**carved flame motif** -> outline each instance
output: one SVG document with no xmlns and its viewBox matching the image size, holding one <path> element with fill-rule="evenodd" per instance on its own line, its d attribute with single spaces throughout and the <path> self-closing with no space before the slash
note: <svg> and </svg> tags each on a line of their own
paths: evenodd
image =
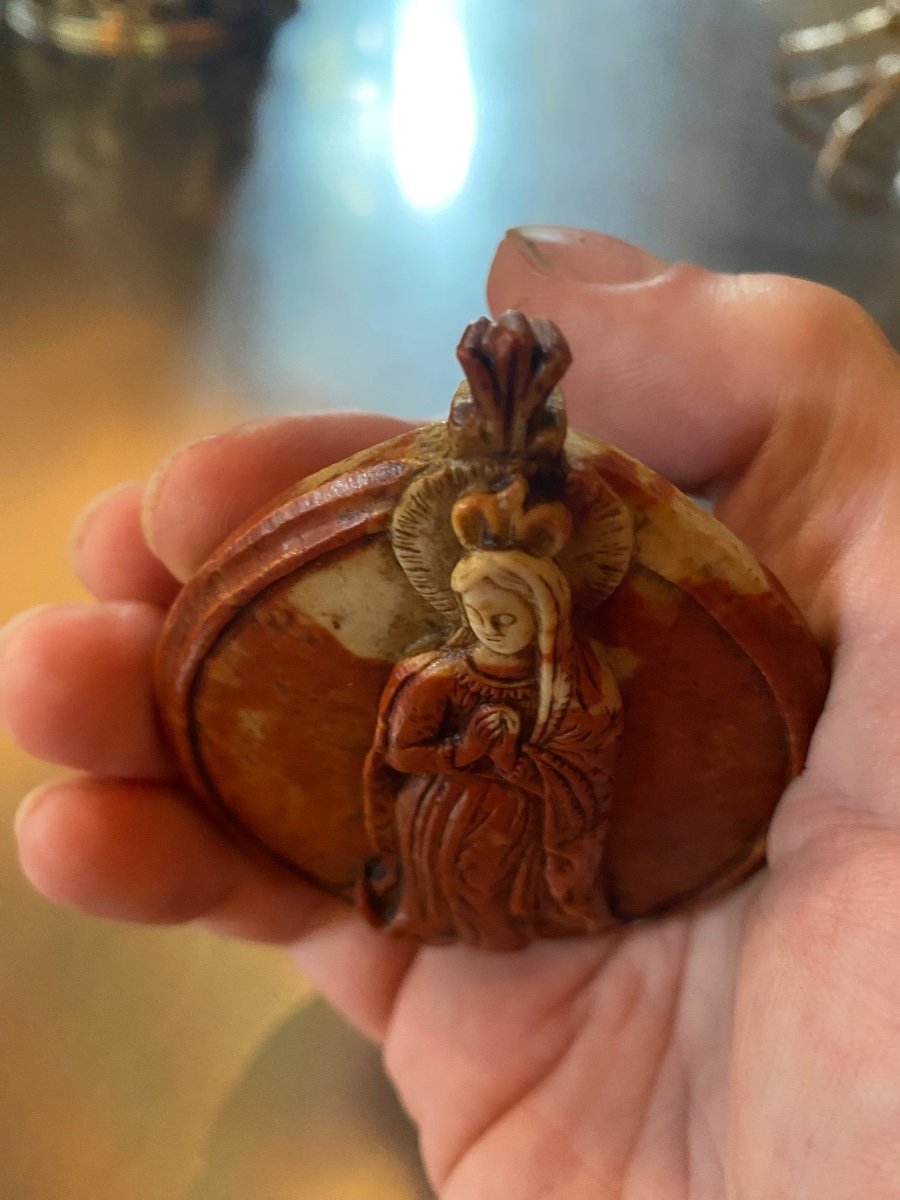
<svg viewBox="0 0 900 1200">
<path fill-rule="evenodd" d="M 530 321 L 519 312 L 509 311 L 493 322 L 483 317 L 466 328 L 456 352 L 468 380 L 455 395 L 448 420 L 451 449 L 459 457 L 472 459 L 523 456 L 556 456 L 561 453 L 567 428 L 562 397 L 553 391 L 571 363 L 571 352 L 559 329 L 549 320 Z"/>
<path fill-rule="evenodd" d="M 483 548 L 502 549 L 520 548 L 536 556 L 554 557 L 564 546 L 572 531 L 572 518 L 562 503 L 539 503 L 526 510 L 528 485 L 522 475 L 517 475 L 505 487 L 493 492 L 473 492 L 463 496 L 453 506 L 451 520 L 454 531 L 461 545 L 468 550 Z"/>
</svg>

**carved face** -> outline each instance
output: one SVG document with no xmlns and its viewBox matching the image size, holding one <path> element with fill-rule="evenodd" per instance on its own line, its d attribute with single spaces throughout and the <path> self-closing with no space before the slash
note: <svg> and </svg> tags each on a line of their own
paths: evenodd
<svg viewBox="0 0 900 1200">
<path fill-rule="evenodd" d="M 473 632 L 480 643 L 496 653 L 503 655 L 514 655 L 523 650 L 534 641 L 537 629 L 534 613 L 525 598 L 510 590 L 501 587 L 488 579 L 481 579 L 462 594 L 462 600 L 467 619 Z"/>
</svg>

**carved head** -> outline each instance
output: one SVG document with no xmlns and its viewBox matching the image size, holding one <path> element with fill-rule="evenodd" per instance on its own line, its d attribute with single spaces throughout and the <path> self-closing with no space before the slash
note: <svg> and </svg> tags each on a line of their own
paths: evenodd
<svg viewBox="0 0 900 1200">
<path fill-rule="evenodd" d="M 529 597 L 497 583 L 488 575 L 468 585 L 459 596 L 468 624 L 477 640 L 484 646 L 498 654 L 511 656 L 520 653 L 534 641 L 537 633 L 536 617 Z"/>
<path fill-rule="evenodd" d="M 462 604 L 467 621 L 477 639 L 496 653 L 513 655 L 534 642 L 537 648 L 537 671 L 539 683 L 539 706 L 536 736 L 540 735 L 554 714 L 564 708 L 570 695 L 569 660 L 571 652 L 570 589 L 563 572 L 551 559 L 532 556 L 521 550 L 476 550 L 466 555 L 457 563 L 451 578 L 452 587 Z"/>
</svg>

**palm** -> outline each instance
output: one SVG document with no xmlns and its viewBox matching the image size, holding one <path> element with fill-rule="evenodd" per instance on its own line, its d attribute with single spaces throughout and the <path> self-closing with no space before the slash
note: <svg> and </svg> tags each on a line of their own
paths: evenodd
<svg viewBox="0 0 900 1200">
<path fill-rule="evenodd" d="M 537 947 L 514 957 L 486 957 L 465 949 L 420 952 L 410 968 L 388 1027 L 387 1059 L 424 1134 L 424 1151 L 447 1200 L 505 1196 L 666 1200 L 718 1200 L 722 1196 L 817 1197 L 897 1194 L 897 1159 L 871 1160 L 871 1138 L 889 1133 L 866 1111 L 846 1114 L 837 1131 L 830 1121 L 864 1062 L 870 1087 L 895 1095 L 897 1010 L 884 1001 L 900 987 L 900 953 L 887 920 L 881 937 L 872 919 L 869 857 L 853 845 L 837 857 L 805 852 L 774 878 L 763 873 L 720 903 L 591 943 Z M 881 866 L 879 892 L 887 872 L 900 879 L 900 851 Z M 871 1180 L 871 1190 L 856 1193 L 860 1178 Z"/>
<path fill-rule="evenodd" d="M 588 943 L 537 947 L 512 957 L 488 957 L 466 950 L 420 952 L 407 977 L 389 1028 L 387 1057 L 415 1118 L 423 1124 L 425 1153 L 446 1198 L 489 1196 L 642 1197 L 657 1200 L 721 1196 L 735 969 L 740 950 L 740 925 L 752 887 L 714 908 Z"/>
<path fill-rule="evenodd" d="M 900 947 L 892 916 L 900 910 L 900 845 L 896 799 L 900 776 L 895 697 L 900 637 L 895 531 L 900 521 L 898 371 L 894 357 L 849 303 L 786 280 L 741 281 L 686 270 L 631 290 L 572 283 L 521 264 L 513 238 L 500 252 L 490 286 L 495 311 L 510 302 L 558 320 L 577 352 L 567 391 L 575 422 L 617 442 L 686 487 L 704 484 L 722 497 L 722 516 L 781 577 L 835 657 L 835 679 L 807 770 L 783 799 L 770 837 L 768 871 L 716 904 L 602 939 L 536 945 L 521 953 L 491 956 L 462 947 L 419 951 L 370 931 L 347 910 L 276 867 L 252 862 L 204 822 L 179 790 L 156 729 L 148 671 L 166 605 L 209 550 L 252 510 L 298 478 L 397 431 L 396 422 L 369 417 L 295 418 L 201 444 L 165 465 L 143 505 L 152 554 L 141 536 L 139 488 L 125 489 L 94 510 L 80 537 L 79 572 L 102 604 L 41 611 L 6 637 L 2 699 L 10 731 L 32 752 L 92 773 L 43 790 L 31 803 L 18 828 L 24 867 L 50 897 L 108 916 L 149 921 L 199 920 L 222 932 L 283 942 L 336 1005 L 385 1044 L 387 1063 L 421 1132 L 426 1163 L 449 1200 L 676 1200 L 833 1200 L 900 1195 L 900 1018 Z M 597 269 L 597 248 L 580 241 L 583 268 Z"/>
</svg>

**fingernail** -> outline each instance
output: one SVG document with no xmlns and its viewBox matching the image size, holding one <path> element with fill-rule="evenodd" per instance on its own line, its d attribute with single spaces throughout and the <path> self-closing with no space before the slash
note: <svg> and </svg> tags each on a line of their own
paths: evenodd
<svg viewBox="0 0 900 1200">
<path fill-rule="evenodd" d="M 644 249 L 605 234 L 563 226 L 530 225 L 508 230 L 507 242 L 536 274 L 549 278 L 564 278 L 589 284 L 620 286 L 650 281 L 664 273 L 670 265 Z"/>
<path fill-rule="evenodd" d="M 143 493 L 140 518 L 142 535 L 151 551 L 157 552 L 154 544 L 155 530 L 153 518 L 161 495 L 173 466 L 194 450 L 196 446 L 214 441 L 221 437 L 221 433 L 212 433 L 194 441 L 180 446 L 168 454 L 156 468 L 146 482 Z"/>
<path fill-rule="evenodd" d="M 139 481 L 130 480 L 119 483 L 103 491 L 93 498 L 82 510 L 73 523 L 70 535 L 69 544 L 70 554 L 77 553 L 83 543 L 89 524 L 96 513 L 104 507 L 107 502 L 119 494 L 128 490 L 144 487 Z"/>
<path fill-rule="evenodd" d="M 54 787 L 54 783 L 44 783 L 35 788 L 25 796 L 18 806 L 14 815 L 13 824 L 14 835 L 18 837 L 26 820 L 40 804 L 45 795 Z"/>
<path fill-rule="evenodd" d="M 141 513 L 141 528 L 145 541 L 152 552 L 157 553 L 155 517 L 159 502 L 174 469 L 182 467 L 184 461 L 197 453 L 203 454 L 208 448 L 218 442 L 228 442 L 235 443 L 237 439 L 247 436 L 251 437 L 259 431 L 283 423 L 285 418 L 268 416 L 244 422 L 239 425 L 213 432 L 178 447 L 163 459 L 144 485 Z"/>
<path fill-rule="evenodd" d="M 23 611 L 6 622 L 0 629 L 0 661 L 14 633 L 40 613 L 54 606 L 50 604 L 41 604 Z"/>
</svg>

